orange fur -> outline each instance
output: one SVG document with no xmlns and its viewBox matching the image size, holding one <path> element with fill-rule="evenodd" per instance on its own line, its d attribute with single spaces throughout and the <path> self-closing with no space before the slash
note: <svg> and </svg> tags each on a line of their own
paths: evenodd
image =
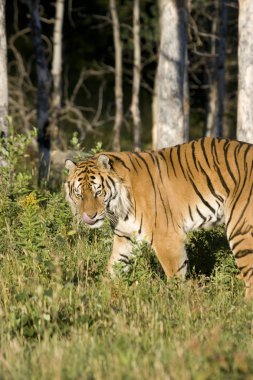
<svg viewBox="0 0 253 380">
<path fill-rule="evenodd" d="M 146 240 L 154 249 L 167 276 L 184 276 L 186 271 L 187 258 L 184 246 L 187 231 L 203 227 L 210 227 L 218 224 L 225 223 L 228 240 L 245 283 L 247 297 L 253 297 L 253 147 L 249 144 L 221 139 L 204 138 L 199 140 L 154 152 L 126 153 L 102 153 L 76 164 L 68 160 L 66 165 L 70 171 L 65 185 L 67 198 L 70 203 L 73 212 L 79 214 L 82 219 L 92 227 L 100 227 L 105 217 L 109 217 L 114 233 L 113 249 L 108 268 L 112 274 L 114 262 L 123 261 L 127 266 L 131 257 L 131 240 L 134 235 L 139 240 Z"/>
</svg>

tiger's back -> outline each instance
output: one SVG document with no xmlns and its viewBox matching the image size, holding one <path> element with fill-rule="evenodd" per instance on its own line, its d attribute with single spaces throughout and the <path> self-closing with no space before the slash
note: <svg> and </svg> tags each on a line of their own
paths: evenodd
<svg viewBox="0 0 253 380">
<path fill-rule="evenodd" d="M 225 222 L 228 240 L 248 289 L 247 294 L 251 295 L 252 290 L 253 258 L 253 233 L 252 224 L 253 220 L 252 205 L 252 179 L 253 147 L 249 144 L 221 139 L 204 138 L 185 144 L 152 152 L 132 153 L 128 152 L 114 153 L 102 153 L 74 167 L 67 183 L 68 190 L 74 182 L 79 186 L 84 195 L 86 189 L 94 180 L 103 190 L 99 206 L 105 215 L 109 216 L 114 232 L 114 242 L 112 255 L 109 262 L 109 271 L 113 273 L 113 266 L 115 262 L 122 261 L 126 264 L 130 262 L 132 247 L 131 240 L 133 236 L 140 240 L 146 240 L 153 247 L 162 266 L 168 278 L 173 275 L 184 276 L 186 271 L 187 263 L 187 257 L 184 246 L 187 231 L 203 227 L 208 227 Z M 81 214 L 86 211 L 84 198 L 77 207 Z M 88 167 L 93 167 L 90 175 L 82 175 L 85 167 L 89 173 Z M 73 208 L 73 198 L 66 190 Z M 89 194 L 96 199 L 95 192 Z M 93 216 L 97 212 L 94 205 Z M 89 223 L 90 219 L 83 220 Z"/>
</svg>

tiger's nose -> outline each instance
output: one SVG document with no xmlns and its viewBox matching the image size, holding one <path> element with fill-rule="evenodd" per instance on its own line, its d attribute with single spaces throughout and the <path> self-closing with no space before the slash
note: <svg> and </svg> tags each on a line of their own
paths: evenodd
<svg viewBox="0 0 253 380">
<path fill-rule="evenodd" d="M 96 217 L 97 213 L 96 211 L 94 214 L 86 214 L 90 219 L 94 219 Z"/>
<path fill-rule="evenodd" d="M 96 220 L 95 220 L 97 213 L 97 212 L 92 215 L 88 215 L 87 213 L 83 213 L 83 219 L 85 223 L 90 224 L 94 224 Z"/>
</svg>

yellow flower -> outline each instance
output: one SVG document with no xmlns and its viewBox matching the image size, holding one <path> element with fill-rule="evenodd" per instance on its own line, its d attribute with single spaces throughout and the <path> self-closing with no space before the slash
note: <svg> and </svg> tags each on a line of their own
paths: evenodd
<svg viewBox="0 0 253 380">
<path fill-rule="evenodd" d="M 36 199 L 36 194 L 35 192 L 31 192 L 31 193 L 23 197 L 18 200 L 18 204 L 22 207 L 32 206 L 37 205 L 38 201 L 37 197 Z"/>
</svg>

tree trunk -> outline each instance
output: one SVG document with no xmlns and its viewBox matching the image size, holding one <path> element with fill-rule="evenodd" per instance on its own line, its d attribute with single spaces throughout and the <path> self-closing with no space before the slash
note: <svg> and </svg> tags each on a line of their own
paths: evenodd
<svg viewBox="0 0 253 380">
<path fill-rule="evenodd" d="M 209 89 L 207 110 L 207 114 L 206 131 L 205 135 L 209 137 L 214 137 L 217 132 L 217 117 L 218 101 L 218 97 L 217 74 L 216 57 L 217 49 L 218 27 L 219 22 L 218 19 L 218 5 L 219 0 L 214 0 L 214 14 L 212 18 L 211 43 L 211 50 L 210 48 L 211 57 L 208 61 L 209 70 L 208 71 L 208 81 Z"/>
<path fill-rule="evenodd" d="M 253 0 L 239 0 L 239 35 L 238 58 L 239 77 L 238 90 L 238 105 L 237 128 L 237 136 L 238 140 L 244 141 L 249 143 L 253 143 L 253 53 Z"/>
<path fill-rule="evenodd" d="M 157 149 L 162 148 L 166 146 L 170 146 L 185 142 L 185 135 L 184 128 L 185 124 L 184 103 L 184 89 L 186 88 L 185 79 L 185 66 L 187 42 L 187 0 L 160 0 L 161 24 L 161 38 L 158 68 L 158 113 L 157 136 Z"/>
<path fill-rule="evenodd" d="M 158 137 L 158 70 L 156 70 L 154 81 L 153 91 L 152 102 L 152 149 L 155 150 L 157 149 L 158 143 L 157 139 Z"/>
<path fill-rule="evenodd" d="M 37 123 L 38 135 L 39 157 L 39 176 L 38 180 L 39 186 L 43 185 L 47 182 L 49 174 L 50 156 L 50 137 L 48 129 L 49 123 L 49 115 L 48 117 L 49 105 L 50 75 L 45 57 L 44 51 L 39 13 L 39 0 L 27 0 L 28 5 L 31 17 L 31 29 L 33 45 L 35 50 L 37 78 Z"/>
<path fill-rule="evenodd" d="M 110 10 L 112 18 L 113 32 L 114 45 L 115 53 L 115 108 L 116 106 L 115 115 L 115 119 L 113 131 L 113 151 L 120 151 L 120 138 L 121 126 L 123 118 L 123 101 L 122 78 L 122 50 L 120 34 L 120 29 L 118 17 L 115 0 L 110 0 Z"/>
<path fill-rule="evenodd" d="M 0 133 L 3 137 L 8 135 L 8 122 L 7 118 L 8 114 L 8 94 L 7 59 L 7 49 L 6 42 L 5 19 L 5 0 L 0 0 L 0 84 L 1 82 L 0 89 Z"/>
<path fill-rule="evenodd" d="M 50 128 L 50 134 L 53 142 L 58 147 L 61 145 L 59 133 L 58 122 L 59 115 L 61 107 L 61 83 L 62 61 L 62 30 L 64 14 L 64 0 L 57 0 L 55 5 L 56 9 L 56 13 L 54 29 L 53 42 L 53 50 L 52 73 L 53 86 L 52 99 L 52 118 Z"/>
<path fill-rule="evenodd" d="M 132 100 L 131 107 L 130 107 L 133 119 L 134 127 L 134 147 L 135 151 L 140 151 L 141 147 L 141 121 L 139 105 L 140 82 L 141 78 L 141 57 L 140 34 L 140 7 L 139 0 L 134 0 L 133 17 L 133 29 L 134 51 L 134 58 L 133 77 Z"/>
<path fill-rule="evenodd" d="M 189 90 L 188 71 L 188 53 L 187 48 L 186 46 L 185 53 L 185 57 L 184 76 L 183 97 L 183 105 L 184 121 L 184 125 L 183 130 L 184 134 L 183 137 L 183 141 L 185 142 L 189 141 L 189 125 L 190 105 L 190 97 Z"/>
<path fill-rule="evenodd" d="M 225 92 L 225 69 L 226 47 L 226 38 L 227 28 L 228 12 L 229 8 L 225 0 L 221 0 L 221 4 L 218 0 L 215 3 L 215 15 L 213 20 L 211 53 L 213 56 L 210 66 L 210 75 L 209 86 L 210 84 L 209 96 L 207 120 L 207 125 L 206 136 L 215 136 L 222 137 L 223 133 L 224 106 Z"/>
<path fill-rule="evenodd" d="M 226 44 L 227 28 L 229 8 L 227 0 L 221 0 L 220 9 L 220 19 L 219 36 L 217 52 L 217 67 L 218 89 L 218 99 L 217 132 L 217 136 L 222 138 L 223 134 L 224 113 L 225 91 L 225 71 L 226 49 Z"/>
</svg>

